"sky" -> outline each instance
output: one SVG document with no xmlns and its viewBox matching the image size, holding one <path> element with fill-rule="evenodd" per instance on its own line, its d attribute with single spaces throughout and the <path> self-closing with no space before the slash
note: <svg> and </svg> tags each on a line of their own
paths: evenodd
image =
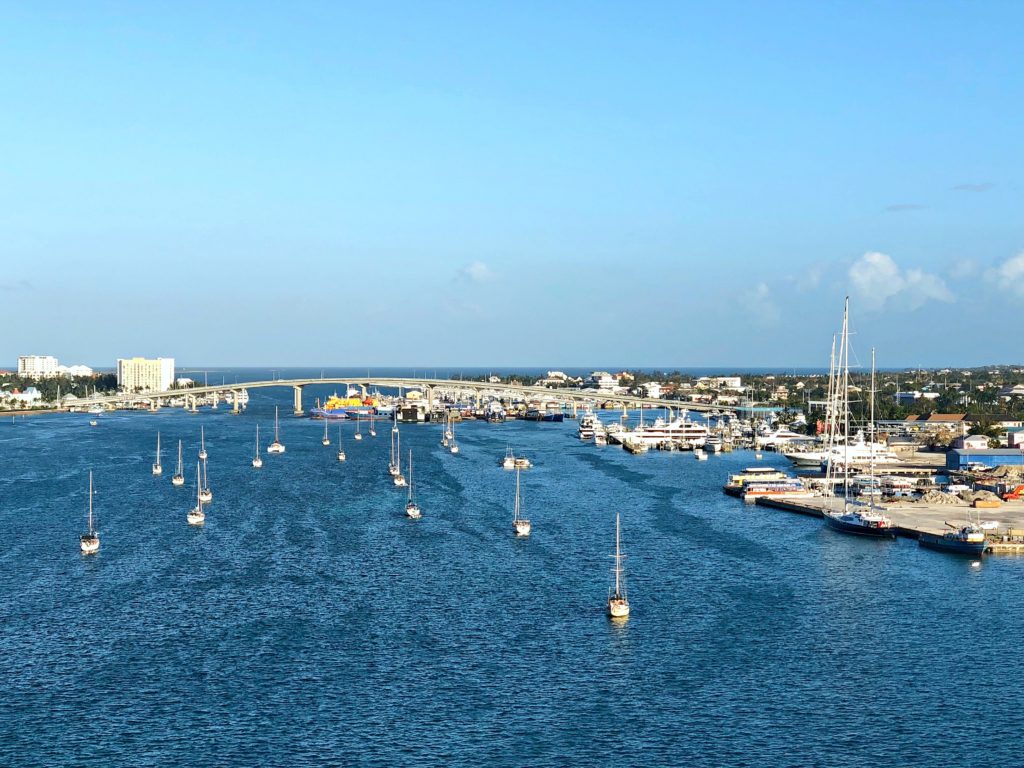
<svg viewBox="0 0 1024 768">
<path fill-rule="evenodd" d="M 19 354 L 55 354 L 62 362 L 111 367 L 119 356 L 175 357 L 182 365 L 447 366 L 824 366 L 848 294 L 858 354 L 876 346 L 880 367 L 968 365 L 1024 360 L 1019 324 L 1024 329 L 1024 46 L 1024 4 L 1013 2 L 430 3 L 242 2 L 0 2 L 0 364 L 12 365 Z"/>
</svg>

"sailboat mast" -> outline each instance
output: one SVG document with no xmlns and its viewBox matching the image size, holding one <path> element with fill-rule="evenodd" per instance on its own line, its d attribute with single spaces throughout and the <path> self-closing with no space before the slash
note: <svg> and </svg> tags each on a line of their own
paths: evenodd
<svg viewBox="0 0 1024 768">
<path fill-rule="evenodd" d="M 413 496 L 413 470 L 412 455 L 412 451 L 410 448 L 409 455 L 409 471 L 408 494 L 408 500 L 411 504 Z"/>
<path fill-rule="evenodd" d="M 202 483 L 201 479 L 202 475 L 201 464 L 197 461 L 197 507 L 200 511 L 202 508 L 202 499 L 201 497 Z"/>
<path fill-rule="evenodd" d="M 615 597 L 621 596 L 621 563 L 620 540 L 620 517 L 618 513 L 616 515 L 616 539 L 615 570 Z"/>
<path fill-rule="evenodd" d="M 849 404 L 849 347 L 848 324 L 848 308 L 849 300 L 846 296 L 844 306 L 841 347 L 842 383 L 842 396 L 844 435 L 844 511 L 848 504 L 849 498 L 849 445 L 850 441 Z"/>
<path fill-rule="evenodd" d="M 89 479 L 89 498 L 88 521 L 88 532 L 91 537 L 93 534 L 93 474 L 90 470 Z"/>
<path fill-rule="evenodd" d="M 516 482 L 514 506 L 514 521 L 518 521 L 520 516 L 520 470 L 517 466 L 516 471 Z"/>
<path fill-rule="evenodd" d="M 874 489 L 875 467 L 875 401 L 876 392 L 875 375 L 875 348 L 872 348 L 871 353 L 870 414 L 869 441 L 869 477 L 871 481 L 872 503 L 874 499 L 873 491 Z"/>
</svg>

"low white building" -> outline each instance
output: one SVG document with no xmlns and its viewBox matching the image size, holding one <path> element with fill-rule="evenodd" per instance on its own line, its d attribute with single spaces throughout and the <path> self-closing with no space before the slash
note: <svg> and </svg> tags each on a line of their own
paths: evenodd
<svg viewBox="0 0 1024 768">
<path fill-rule="evenodd" d="M 164 358 L 148 359 L 139 357 L 128 359 L 117 359 L 117 379 L 119 389 L 126 392 L 137 392 L 164 391 L 170 389 L 175 378 L 174 363 L 174 358 Z"/>
<path fill-rule="evenodd" d="M 608 372 L 604 371 L 594 371 L 589 376 L 587 382 L 590 386 L 595 388 L 599 391 L 613 393 L 618 389 L 618 380 Z"/>
<path fill-rule="evenodd" d="M 662 385 L 658 382 L 651 381 L 643 384 L 642 388 L 645 392 L 647 398 L 654 399 L 659 399 L 662 395 Z"/>
<path fill-rule="evenodd" d="M 90 377 L 94 375 L 94 372 L 92 368 L 84 365 L 76 364 L 77 365 L 66 366 L 62 365 L 58 366 L 58 371 L 60 375 L 72 377 Z"/>
</svg>

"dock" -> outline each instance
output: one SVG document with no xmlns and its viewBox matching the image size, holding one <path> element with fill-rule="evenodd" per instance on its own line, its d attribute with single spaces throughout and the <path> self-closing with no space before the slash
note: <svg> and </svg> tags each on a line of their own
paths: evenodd
<svg viewBox="0 0 1024 768">
<path fill-rule="evenodd" d="M 945 521 L 955 523 L 965 520 L 968 510 L 980 516 L 982 520 L 994 520 L 1000 524 L 988 534 L 989 551 L 994 554 L 1024 554 L 1024 501 L 1005 502 L 998 508 L 973 510 L 966 503 L 942 505 L 924 504 L 907 501 L 878 504 L 894 522 L 896 535 L 917 540 L 922 532 L 941 533 L 950 530 Z M 821 519 L 831 503 L 837 503 L 838 499 L 822 498 L 792 500 L 763 498 L 756 500 L 756 505 Z"/>
</svg>

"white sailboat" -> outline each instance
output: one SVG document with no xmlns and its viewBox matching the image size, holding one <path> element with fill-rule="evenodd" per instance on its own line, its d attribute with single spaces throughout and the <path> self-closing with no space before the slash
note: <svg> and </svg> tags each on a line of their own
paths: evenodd
<svg viewBox="0 0 1024 768">
<path fill-rule="evenodd" d="M 204 503 L 208 503 L 212 501 L 212 492 L 209 486 L 207 470 L 207 463 L 204 459 L 201 464 L 202 468 L 201 478 L 202 480 L 202 487 L 200 493 L 200 498 Z"/>
<path fill-rule="evenodd" d="M 452 418 L 450 428 L 449 449 L 452 454 L 458 454 L 460 450 L 455 437 L 455 425 L 454 418 Z"/>
<path fill-rule="evenodd" d="M 607 606 L 609 616 L 613 618 L 623 618 L 628 617 L 630 610 L 625 587 L 624 569 L 622 563 L 625 557 L 621 552 L 620 535 L 620 515 L 616 513 L 616 542 L 614 558 L 615 564 L 613 571 L 615 576 L 614 587 L 610 588 Z"/>
<path fill-rule="evenodd" d="M 152 467 L 152 475 L 157 476 L 162 475 L 161 452 L 160 432 L 158 431 L 157 437 L 156 454 L 156 459 Z"/>
<path fill-rule="evenodd" d="M 263 460 L 261 454 L 259 438 L 259 426 L 258 422 L 256 426 L 255 449 L 254 456 L 251 463 L 254 468 L 261 468 L 263 465 Z"/>
<path fill-rule="evenodd" d="M 201 425 L 201 447 L 200 451 L 198 455 L 199 459 L 204 460 L 208 458 L 208 454 L 205 448 L 205 440 L 204 429 Z"/>
<path fill-rule="evenodd" d="M 324 421 L 324 433 L 321 441 L 323 446 L 330 446 L 331 442 L 328 433 L 328 426 L 326 418 Z"/>
<path fill-rule="evenodd" d="M 183 473 L 182 441 L 179 439 L 178 453 L 176 470 L 174 475 L 172 478 L 172 485 L 177 486 L 183 486 L 185 481 Z"/>
<path fill-rule="evenodd" d="M 356 430 L 354 435 L 354 439 L 358 441 L 362 441 L 361 426 L 361 420 L 357 414 L 356 419 Z"/>
<path fill-rule="evenodd" d="M 408 494 L 408 498 L 405 510 L 407 516 L 413 519 L 419 519 L 422 515 L 422 511 L 418 504 L 414 501 L 413 494 L 413 475 L 412 452 L 410 448 L 409 455 L 409 471 Z"/>
<path fill-rule="evenodd" d="M 374 411 L 370 409 L 369 416 L 369 433 L 370 437 L 376 437 L 375 423 L 374 418 Z"/>
<path fill-rule="evenodd" d="M 87 532 L 80 536 L 80 551 L 85 555 L 93 554 L 99 551 L 100 543 L 99 536 L 94 527 L 93 504 L 93 474 L 90 470 L 89 479 L 89 504 L 88 502 Z"/>
<path fill-rule="evenodd" d="M 404 477 L 401 472 L 400 460 L 401 456 L 400 447 L 400 435 L 396 431 L 395 435 L 396 441 L 396 461 L 394 469 L 393 478 L 394 486 L 401 487 L 408 485 Z"/>
<path fill-rule="evenodd" d="M 285 446 L 279 441 L 279 410 L 278 406 L 275 406 L 275 430 L 274 439 L 272 443 L 268 445 L 267 452 L 269 454 L 281 454 L 285 452 Z"/>
<path fill-rule="evenodd" d="M 397 419 L 393 424 L 391 432 L 391 440 L 389 461 L 388 468 L 389 475 L 395 477 L 399 474 L 398 463 L 398 456 L 397 441 L 399 432 L 398 432 Z"/>
<path fill-rule="evenodd" d="M 530 520 L 521 516 L 520 477 L 520 470 L 516 468 L 516 482 L 514 506 L 513 527 L 516 536 L 522 537 L 529 536 L 531 529 L 531 525 Z"/>
<path fill-rule="evenodd" d="M 337 460 L 340 462 L 344 462 L 347 458 L 342 446 L 342 429 L 339 423 L 338 432 L 338 443 Z"/>
<path fill-rule="evenodd" d="M 197 463 L 197 505 L 187 513 L 187 521 L 189 525 L 203 525 L 205 520 L 205 514 L 203 510 L 203 503 L 201 473 L 201 469 L 199 463 Z"/>
</svg>

